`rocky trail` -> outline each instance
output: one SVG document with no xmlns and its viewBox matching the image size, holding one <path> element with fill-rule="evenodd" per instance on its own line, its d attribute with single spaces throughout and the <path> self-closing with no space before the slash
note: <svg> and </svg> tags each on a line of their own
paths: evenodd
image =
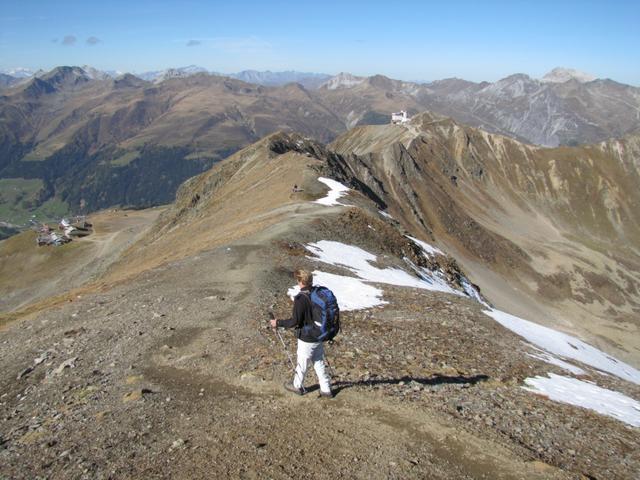
<svg viewBox="0 0 640 480">
<path fill-rule="evenodd" d="M 266 309 L 275 302 L 278 315 L 286 315 L 290 302 L 284 295 L 294 265 L 311 261 L 292 254 L 287 241 L 261 238 L 242 241 L 159 267 L 142 275 L 136 282 L 101 293 L 84 295 L 59 308 L 10 326 L 2 335 L 1 362 L 2 478 L 334 478 L 337 471 L 346 478 L 582 478 L 630 478 L 638 463 L 637 432 L 615 421 L 520 391 L 519 380 L 536 368 L 535 362 L 524 363 L 512 354 L 520 339 L 480 313 L 477 304 L 454 296 L 403 288 L 388 289 L 388 307 L 344 314 L 344 332 L 327 351 L 335 372 L 336 396 L 332 401 L 316 398 L 310 373 L 310 393 L 303 397 L 291 396 L 280 387 L 290 374 L 283 350 L 266 324 Z M 598 432 L 604 423 L 610 434 L 604 439 Z"/>
</svg>

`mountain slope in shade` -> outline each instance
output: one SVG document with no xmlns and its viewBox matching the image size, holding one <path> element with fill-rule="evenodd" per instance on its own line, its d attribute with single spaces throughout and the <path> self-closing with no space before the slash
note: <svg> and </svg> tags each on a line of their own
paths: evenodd
<svg viewBox="0 0 640 480">
<path fill-rule="evenodd" d="M 20 80 L 21 79 L 2 73 L 0 73 L 0 88 L 2 88 L 10 86 L 19 82 Z"/>
</svg>

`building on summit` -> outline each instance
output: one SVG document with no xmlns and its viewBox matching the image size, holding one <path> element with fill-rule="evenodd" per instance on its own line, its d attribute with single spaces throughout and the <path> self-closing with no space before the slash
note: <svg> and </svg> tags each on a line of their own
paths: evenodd
<svg viewBox="0 0 640 480">
<path fill-rule="evenodd" d="M 394 124 L 403 124 L 409 121 L 409 118 L 406 111 L 402 110 L 404 111 L 396 112 L 395 112 L 391 114 L 391 123 Z"/>
</svg>

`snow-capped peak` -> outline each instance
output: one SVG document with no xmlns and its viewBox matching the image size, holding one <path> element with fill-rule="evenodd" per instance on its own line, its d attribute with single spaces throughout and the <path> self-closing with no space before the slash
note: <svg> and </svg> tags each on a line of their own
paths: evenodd
<svg viewBox="0 0 640 480">
<path fill-rule="evenodd" d="M 6 74 L 16 78 L 28 78 L 34 75 L 34 71 L 28 68 L 22 67 L 17 67 L 11 69 L 5 70 L 1 70 L 0 73 Z"/>
<path fill-rule="evenodd" d="M 93 80 L 106 80 L 112 77 L 108 73 L 97 69 L 88 65 L 84 65 L 82 68 L 87 76 Z"/>
<path fill-rule="evenodd" d="M 334 90 L 340 88 L 351 88 L 360 84 L 365 81 L 365 77 L 357 77 L 349 73 L 342 72 L 337 75 L 331 78 L 321 86 L 329 90 Z"/>
<path fill-rule="evenodd" d="M 209 73 L 205 68 L 194 65 L 176 68 L 170 68 L 165 70 L 152 72 L 148 72 L 138 75 L 140 78 L 158 83 L 171 78 L 182 78 L 201 73 Z"/>
<path fill-rule="evenodd" d="M 190 65 L 185 67 L 181 67 L 176 70 L 178 70 L 186 74 L 191 75 L 199 73 L 206 73 L 209 71 L 203 67 L 202 67 L 195 65 Z"/>
<path fill-rule="evenodd" d="M 590 74 L 573 69 L 557 67 L 546 74 L 541 80 L 542 82 L 555 83 L 563 83 L 573 79 L 581 83 L 589 82 L 594 80 L 597 78 Z"/>
</svg>

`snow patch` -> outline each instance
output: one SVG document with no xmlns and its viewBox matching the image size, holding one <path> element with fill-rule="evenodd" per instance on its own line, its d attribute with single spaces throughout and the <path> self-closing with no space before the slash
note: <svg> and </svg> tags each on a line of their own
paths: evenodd
<svg viewBox="0 0 640 480">
<path fill-rule="evenodd" d="M 358 247 L 332 241 L 323 240 L 315 243 L 308 244 L 306 248 L 318 257 L 309 257 L 327 264 L 344 268 L 355 274 L 358 278 L 336 275 L 317 270 L 313 272 L 315 285 L 321 285 L 331 289 L 336 295 L 340 308 L 345 311 L 369 308 L 389 303 L 382 299 L 383 291 L 364 282 L 371 282 L 424 289 L 434 291 L 440 291 L 460 295 L 464 294 L 453 289 L 447 284 L 445 279 L 440 277 L 441 272 L 432 272 L 426 269 L 414 266 L 409 260 L 405 259 L 416 271 L 421 278 L 416 277 L 399 268 L 378 268 L 370 263 L 377 260 L 376 256 Z M 300 291 L 296 285 L 288 290 L 288 295 L 293 298 Z"/>
<path fill-rule="evenodd" d="M 569 359 L 575 360 L 599 370 L 610 373 L 630 382 L 640 385 L 640 371 L 625 363 L 610 356 L 575 337 L 494 309 L 484 310 L 485 314 L 489 316 L 508 329 L 523 337 L 528 341 L 552 354 Z"/>
<path fill-rule="evenodd" d="M 618 392 L 602 388 L 590 383 L 579 380 L 550 373 L 547 378 L 540 376 L 526 379 L 525 383 L 529 386 L 523 388 L 529 391 L 546 395 L 549 399 L 560 402 L 593 410 L 601 414 L 613 417 L 635 427 L 640 427 L 640 403 Z"/>
<path fill-rule="evenodd" d="M 382 299 L 383 291 L 365 283 L 360 279 L 332 274 L 316 270 L 313 273 L 315 285 L 324 286 L 333 291 L 336 295 L 339 307 L 343 311 L 356 310 L 370 308 L 388 303 Z M 289 289 L 287 293 L 292 299 L 300 292 L 298 285 Z"/>
<path fill-rule="evenodd" d="M 462 293 L 450 287 L 443 272 L 439 270 L 433 271 L 429 269 L 415 265 L 409 258 L 405 257 L 403 260 L 410 266 L 423 281 L 430 285 L 430 290 L 450 293 L 462 296 Z"/>
<path fill-rule="evenodd" d="M 437 255 L 435 254 L 444 255 L 444 253 L 440 250 L 438 248 L 434 247 L 429 244 L 414 237 L 413 237 L 407 235 L 407 237 L 417 244 L 430 256 Z"/>
<path fill-rule="evenodd" d="M 382 211 L 377 212 L 379 213 L 383 216 L 390 219 L 394 219 L 393 218 L 389 213 Z"/>
<path fill-rule="evenodd" d="M 317 256 L 316 260 L 332 265 L 346 268 L 363 280 L 372 282 L 417 288 L 432 290 L 441 290 L 430 283 L 415 277 L 403 270 L 391 267 L 383 269 L 376 267 L 370 263 L 377 260 L 376 256 L 358 247 L 332 241 L 323 240 L 318 242 L 307 245 L 307 249 Z"/>
<path fill-rule="evenodd" d="M 477 288 L 473 286 L 469 280 L 465 277 L 461 277 L 461 282 L 463 289 L 467 296 L 488 308 L 490 308 L 490 306 L 482 297 L 480 293 Z"/>
<path fill-rule="evenodd" d="M 550 364 L 555 365 L 567 371 L 576 375 L 586 375 L 586 372 L 582 369 L 570 363 L 564 361 L 542 350 L 537 349 L 539 353 L 528 353 L 529 356 Z"/>
<path fill-rule="evenodd" d="M 335 205 L 345 205 L 336 200 L 344 195 L 351 189 L 334 180 L 327 178 L 323 177 L 319 177 L 317 180 L 331 188 L 326 197 L 316 200 L 314 203 L 330 206 Z"/>
<path fill-rule="evenodd" d="M 612 143 L 612 147 L 614 151 L 620 159 L 623 157 L 624 153 L 624 148 L 623 144 L 619 141 L 615 141 Z"/>
</svg>

